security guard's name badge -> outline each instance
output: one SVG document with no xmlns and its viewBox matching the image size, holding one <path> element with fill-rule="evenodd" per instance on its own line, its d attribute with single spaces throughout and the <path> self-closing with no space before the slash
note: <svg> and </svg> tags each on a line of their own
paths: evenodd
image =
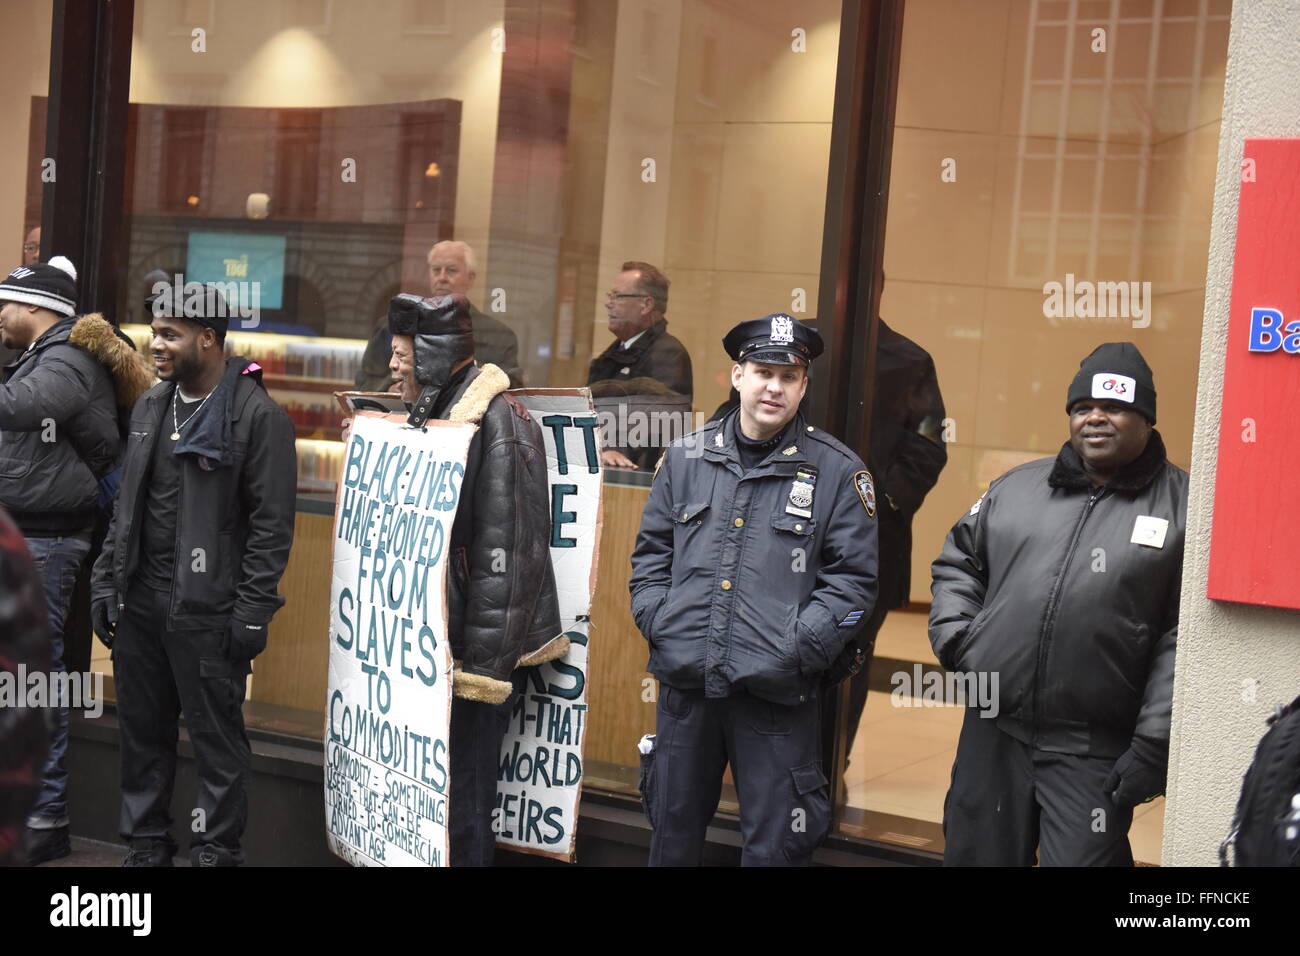
<svg viewBox="0 0 1300 956">
<path fill-rule="evenodd" d="M 785 509 L 786 513 L 805 518 L 811 518 L 817 477 L 816 469 L 809 467 L 799 467 L 790 489 L 787 505 Z"/>
<path fill-rule="evenodd" d="M 876 494 L 872 477 L 868 471 L 862 470 L 856 473 L 854 477 L 854 485 L 865 509 L 870 517 L 874 517 L 876 513 Z"/>
<path fill-rule="evenodd" d="M 1131 537 L 1131 543 L 1154 548 L 1163 548 L 1169 523 L 1168 519 L 1145 515 L 1140 515 L 1136 518 Z"/>
</svg>

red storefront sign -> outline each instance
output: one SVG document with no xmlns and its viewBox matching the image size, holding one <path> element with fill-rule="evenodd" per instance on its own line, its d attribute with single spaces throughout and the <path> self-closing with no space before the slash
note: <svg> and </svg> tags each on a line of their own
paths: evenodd
<svg viewBox="0 0 1300 956">
<path fill-rule="evenodd" d="M 1251 139 L 1245 141 L 1222 402 L 1221 424 L 1207 596 L 1212 599 L 1300 609 L 1300 270 L 1300 139 Z"/>
</svg>

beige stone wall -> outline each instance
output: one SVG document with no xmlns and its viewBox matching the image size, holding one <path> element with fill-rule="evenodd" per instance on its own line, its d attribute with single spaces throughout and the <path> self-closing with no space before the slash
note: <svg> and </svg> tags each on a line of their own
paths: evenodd
<svg viewBox="0 0 1300 956">
<path fill-rule="evenodd" d="M 1228 833 L 1243 774 L 1274 705 L 1291 700 L 1300 690 L 1300 613 L 1209 601 L 1205 598 L 1220 421 L 1219 395 L 1224 366 L 1243 140 L 1254 137 L 1300 137 L 1300 16 L 1292 3 L 1263 0 L 1237 0 L 1233 9 L 1212 221 L 1192 459 L 1192 479 L 1175 680 L 1173 724 L 1163 856 L 1164 865 L 1215 865 L 1219 841 Z M 1244 682 L 1259 681 L 1252 700 Z"/>
</svg>

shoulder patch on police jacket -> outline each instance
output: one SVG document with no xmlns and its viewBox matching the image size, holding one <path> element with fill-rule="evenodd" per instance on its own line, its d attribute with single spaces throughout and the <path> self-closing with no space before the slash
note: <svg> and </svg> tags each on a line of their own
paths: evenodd
<svg viewBox="0 0 1300 956">
<path fill-rule="evenodd" d="M 876 516 L 876 495 L 872 477 L 868 470 L 860 470 L 854 474 L 854 486 L 868 515 L 872 517 Z"/>
</svg>

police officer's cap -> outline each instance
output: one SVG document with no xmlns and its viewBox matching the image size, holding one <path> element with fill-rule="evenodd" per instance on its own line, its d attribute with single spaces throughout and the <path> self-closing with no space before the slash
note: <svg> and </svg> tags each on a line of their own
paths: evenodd
<svg viewBox="0 0 1300 956">
<path fill-rule="evenodd" d="M 737 362 L 750 361 L 779 365 L 788 365 L 806 367 L 823 352 L 824 346 L 821 336 L 815 329 L 784 313 L 777 313 L 739 323 L 722 340 L 728 355 Z"/>
</svg>

